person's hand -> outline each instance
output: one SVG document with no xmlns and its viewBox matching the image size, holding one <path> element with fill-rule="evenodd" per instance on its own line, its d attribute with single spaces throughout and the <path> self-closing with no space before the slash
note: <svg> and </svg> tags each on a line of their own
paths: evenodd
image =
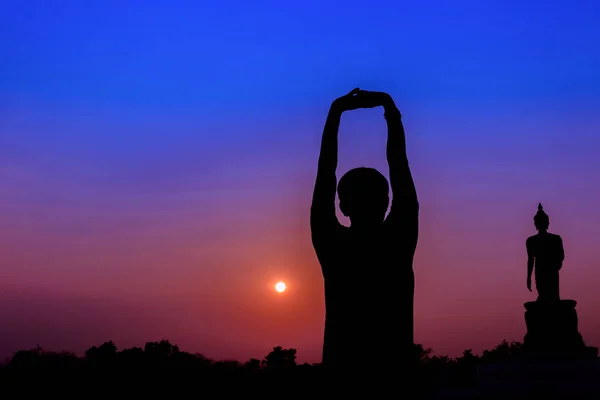
<svg viewBox="0 0 600 400">
<path fill-rule="evenodd" d="M 356 88 L 351 91 L 345 95 L 338 98 L 332 103 L 332 108 L 337 111 L 341 112 L 358 109 L 362 107 L 360 100 L 358 96 L 360 89 Z"/>
<path fill-rule="evenodd" d="M 383 106 L 387 105 L 391 103 L 391 97 L 389 94 L 382 92 L 359 90 L 358 95 L 364 108 L 371 108 L 379 106 Z"/>
<path fill-rule="evenodd" d="M 527 280 L 527 288 L 530 292 L 532 291 L 531 286 L 531 280 L 529 277 Z"/>
<path fill-rule="evenodd" d="M 392 98 L 387 93 L 361 90 L 358 88 L 355 89 L 343 96 L 335 100 L 332 105 L 332 108 L 340 112 L 358 109 L 359 108 L 371 108 L 381 106 L 388 107 L 393 106 Z"/>
</svg>

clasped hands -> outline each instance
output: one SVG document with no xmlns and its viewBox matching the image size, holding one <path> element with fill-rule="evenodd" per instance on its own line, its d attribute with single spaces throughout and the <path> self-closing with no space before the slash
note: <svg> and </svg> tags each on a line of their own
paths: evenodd
<svg viewBox="0 0 600 400">
<path fill-rule="evenodd" d="M 372 108 L 380 106 L 389 107 L 394 105 L 391 97 L 389 94 L 382 92 L 360 90 L 359 88 L 355 88 L 355 89 L 343 96 L 335 100 L 332 104 L 332 108 L 340 112 L 358 109 L 359 108 Z"/>
</svg>

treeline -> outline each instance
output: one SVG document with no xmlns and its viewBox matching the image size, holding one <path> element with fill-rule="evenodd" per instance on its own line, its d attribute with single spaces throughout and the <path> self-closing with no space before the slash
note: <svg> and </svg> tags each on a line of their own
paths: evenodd
<svg viewBox="0 0 600 400">
<path fill-rule="evenodd" d="M 113 341 L 109 341 L 88 349 L 82 357 L 70 352 L 62 352 L 46 351 L 40 347 L 28 350 L 17 351 L 0 366 L 4 368 L 14 369 L 23 368 L 74 368 L 123 367 L 127 368 L 148 367 L 166 367 L 210 369 L 226 372 L 242 371 L 249 373 L 257 373 L 263 370 L 279 370 L 297 367 L 308 368 L 318 368 L 320 364 L 298 364 L 296 360 L 296 349 L 285 349 L 279 346 L 274 348 L 261 360 L 253 358 L 245 362 L 234 360 L 212 360 L 199 353 L 190 353 L 182 351 L 168 340 L 163 340 L 156 342 L 147 342 L 144 347 L 136 347 L 119 350 Z M 475 355 L 471 349 L 466 349 L 460 357 L 434 356 L 431 348 L 425 348 L 420 344 L 415 344 L 415 359 L 420 367 L 436 365 L 468 365 L 488 362 L 493 363 L 508 361 L 519 356 L 522 351 L 522 343 L 503 341 L 493 349 L 483 351 L 482 355 Z"/>
<path fill-rule="evenodd" d="M 246 396 L 277 397 L 277 391 L 283 391 L 290 396 L 313 396 L 321 391 L 331 381 L 319 364 L 297 363 L 296 350 L 276 347 L 261 359 L 252 358 L 244 362 L 233 360 L 212 360 L 202 355 L 185 352 L 167 340 L 146 343 L 143 347 L 136 347 L 119 350 L 112 340 L 88 349 L 82 357 L 70 352 L 51 352 L 40 348 L 18 351 L 0 367 L 0 398 L 27 398 L 54 393 L 64 398 L 72 396 L 78 398 L 92 390 L 94 395 L 102 392 L 109 397 L 127 390 L 133 397 L 156 395 L 157 390 L 170 398 L 189 395 L 193 390 L 214 394 L 216 390 L 224 393 L 221 397 Z M 478 365 L 508 361 L 520 356 L 521 344 L 504 341 L 493 349 L 476 356 L 470 349 L 465 350 L 462 356 L 455 358 L 432 355 L 432 350 L 417 344 L 414 348 L 414 357 L 418 366 L 415 374 L 408 378 L 399 376 L 392 381 L 392 385 L 407 385 L 396 382 L 410 381 L 412 398 L 416 398 L 414 394 L 415 390 L 425 395 L 441 390 L 471 388 L 476 385 L 476 373 Z M 364 376 L 373 366 L 356 354 L 357 363 L 351 367 L 359 376 Z M 342 382 L 350 388 L 354 381 Z"/>
<path fill-rule="evenodd" d="M 42 398 L 132 398 L 159 397 L 172 399 L 185 398 L 275 398 L 356 397 L 360 392 L 371 398 L 389 397 L 388 392 L 397 397 L 416 399 L 457 398 L 474 398 L 484 392 L 494 398 L 521 398 L 516 394 L 543 390 L 545 395 L 524 398 L 551 398 L 557 387 L 569 395 L 555 398 L 575 398 L 569 394 L 578 384 L 587 383 L 579 388 L 579 392 L 588 391 L 598 394 L 595 398 L 600 398 L 600 389 L 597 384 L 597 366 L 577 372 L 578 376 L 561 376 L 565 371 L 549 376 L 523 376 L 522 361 L 531 356 L 523 351 L 522 343 L 504 341 L 492 349 L 477 355 L 469 348 L 460 357 L 434 356 L 432 350 L 418 344 L 414 346 L 416 369 L 409 372 L 395 371 L 374 376 L 378 383 L 373 384 L 373 371 L 381 371 L 357 352 L 356 363 L 339 380 L 317 364 L 297 363 L 296 350 L 276 347 L 261 359 L 253 358 L 244 362 L 233 360 L 212 360 L 202 355 L 185 352 L 167 340 L 146 343 L 143 347 L 120 349 L 111 341 L 90 348 L 82 355 L 65 352 L 53 352 L 38 348 L 16 352 L 0 366 L 0 399 Z M 380 393 L 364 393 L 365 388 Z M 527 384 L 532 377 L 537 380 Z M 380 351 L 387 352 L 383 345 Z"/>
</svg>

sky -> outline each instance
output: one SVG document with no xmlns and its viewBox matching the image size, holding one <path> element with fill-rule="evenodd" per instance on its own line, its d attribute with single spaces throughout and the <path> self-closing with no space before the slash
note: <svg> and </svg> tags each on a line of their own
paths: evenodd
<svg viewBox="0 0 600 400">
<path fill-rule="evenodd" d="M 562 235 L 567 256 L 561 274 L 561 296 L 578 301 L 579 328 L 587 345 L 600 346 L 600 248 L 600 186 L 600 113 L 600 28 L 600 3 L 581 0 L 528 1 L 500 0 L 338 2 L 333 0 L 277 1 L 30 1 L 4 0 L 0 21 L 0 263 L 0 359 L 31 347 L 79 352 L 112 339 L 120 349 L 168 338 L 183 350 L 218 359 L 263 358 L 275 345 L 297 348 L 299 361 L 320 361 L 325 316 L 322 274 L 311 244 L 308 217 L 323 124 L 331 101 L 356 87 L 390 93 L 403 114 L 409 158 L 420 201 L 420 235 L 415 257 L 415 340 L 439 354 L 460 355 L 468 347 L 479 353 L 505 340 L 522 340 L 525 330 L 523 303 L 536 299 L 526 288 L 526 238 L 534 234 L 533 217 L 540 201 L 551 218 L 550 231 Z M 383 110 L 369 109 L 344 114 L 341 126 L 339 176 L 355 166 L 373 166 L 387 174 Z M 278 280 L 286 281 L 288 290 L 280 294 L 273 289 Z M 381 276 L 381 290 L 394 290 L 394 283 Z"/>
</svg>

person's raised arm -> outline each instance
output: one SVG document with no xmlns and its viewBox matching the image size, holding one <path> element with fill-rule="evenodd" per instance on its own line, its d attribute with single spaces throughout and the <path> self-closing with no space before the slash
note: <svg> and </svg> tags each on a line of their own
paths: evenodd
<svg viewBox="0 0 600 400">
<path fill-rule="evenodd" d="M 388 133 L 386 154 L 389 167 L 390 183 L 393 197 L 389 215 L 386 220 L 386 224 L 399 228 L 398 232 L 407 235 L 406 239 L 416 240 L 418 233 L 418 213 L 419 205 L 415 187 L 408 161 L 406 150 L 405 132 L 401 119 L 401 114 L 390 95 L 382 92 L 361 91 L 363 102 L 369 107 L 376 105 L 380 105 L 384 107 Z"/>
<path fill-rule="evenodd" d="M 328 233 L 323 231 L 329 228 L 334 227 L 339 223 L 335 214 L 335 199 L 337 186 L 336 171 L 338 160 L 338 131 L 342 113 L 347 110 L 358 108 L 355 96 L 358 92 L 357 88 L 349 93 L 335 100 L 332 104 L 329 111 L 323 132 L 316 180 L 313 195 L 311 209 L 311 227 L 314 235 L 322 232 L 325 237 Z"/>
<path fill-rule="evenodd" d="M 405 133 L 401 118 L 401 114 L 391 97 L 384 93 L 382 104 L 384 108 L 388 132 L 386 153 L 389 167 L 390 181 L 393 197 L 392 206 L 409 207 L 413 209 L 418 207 L 418 202 L 417 195 L 406 152 L 406 144 Z"/>
<path fill-rule="evenodd" d="M 311 209 L 311 226 L 320 225 L 324 223 L 331 223 L 335 218 L 335 200 L 337 180 L 336 177 L 336 171 L 338 160 L 338 131 L 341 118 L 341 111 L 332 106 L 329 111 L 323 132 L 316 180 L 314 188 Z"/>
</svg>

